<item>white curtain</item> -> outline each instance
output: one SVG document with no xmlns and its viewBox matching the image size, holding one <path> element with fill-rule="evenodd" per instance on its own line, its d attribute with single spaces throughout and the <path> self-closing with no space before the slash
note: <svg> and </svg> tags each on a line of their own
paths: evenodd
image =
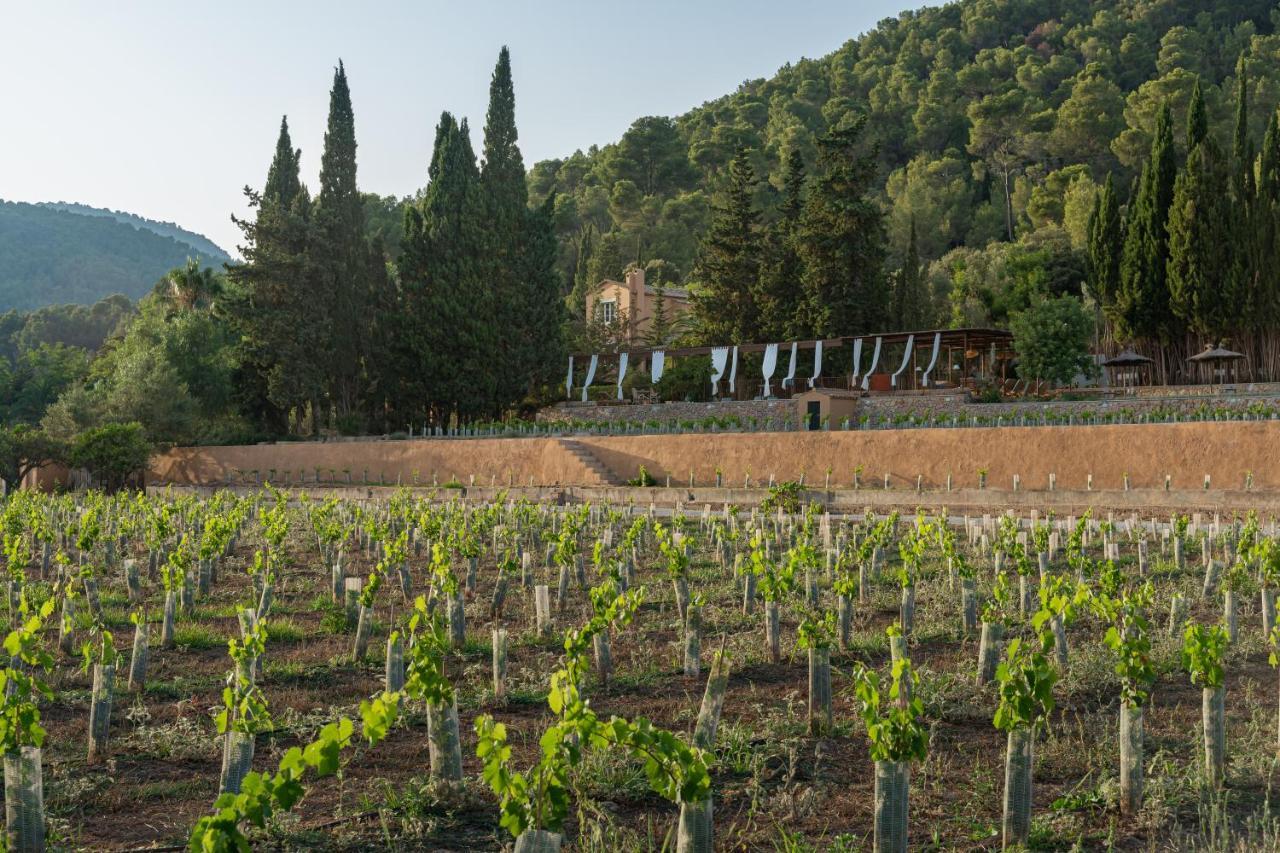
<svg viewBox="0 0 1280 853">
<path fill-rule="evenodd" d="M 882 346 L 882 338 L 877 337 L 875 341 L 871 362 L 864 376 L 863 381 L 861 386 L 863 390 L 868 390 L 870 379 L 878 364 Z"/>
<path fill-rule="evenodd" d="M 664 371 L 665 359 L 665 353 L 662 351 L 654 351 L 651 357 L 651 376 L 652 384 L 656 385 L 660 380 Z"/>
<path fill-rule="evenodd" d="M 809 380 L 809 386 L 811 389 L 816 387 L 816 383 L 821 374 L 822 366 L 823 340 L 817 340 L 815 344 L 814 369 L 813 375 Z"/>
<path fill-rule="evenodd" d="M 768 398 L 771 393 L 770 380 L 775 371 L 778 351 L 778 343 L 767 344 L 763 359 L 762 372 L 764 382 L 763 386 L 762 397 Z"/>
<path fill-rule="evenodd" d="M 623 381 L 628 367 L 629 357 L 629 353 L 623 351 L 619 357 L 617 384 L 617 400 L 623 400 Z"/>
<path fill-rule="evenodd" d="M 850 384 L 851 388 L 856 384 L 860 374 L 859 371 L 862 347 L 862 338 L 856 338 L 853 345 L 852 366 L 852 374 Z"/>
<path fill-rule="evenodd" d="M 569 357 L 568 372 L 566 382 L 566 391 L 567 399 L 572 399 L 573 367 L 574 360 L 572 355 Z"/>
<path fill-rule="evenodd" d="M 738 362 L 739 348 L 735 345 L 732 349 L 731 361 L 729 373 L 729 389 L 731 394 L 736 394 L 736 373 Z"/>
<path fill-rule="evenodd" d="M 891 376 L 891 386 L 896 388 L 898 383 L 898 377 L 907 367 L 910 361 L 913 348 L 914 336 L 913 334 L 908 337 L 902 363 L 897 371 Z"/>
<path fill-rule="evenodd" d="M 711 355 L 713 372 L 711 377 L 712 391 L 712 396 L 718 395 L 718 382 L 725 372 L 729 351 L 727 347 L 718 347 L 712 349 Z"/>
<path fill-rule="evenodd" d="M 797 364 L 798 342 L 793 342 L 791 346 L 790 362 L 788 372 L 782 382 L 782 388 L 787 389 L 793 387 Z"/>
<path fill-rule="evenodd" d="M 936 365 L 939 356 L 941 333 L 939 332 L 935 334 L 931 358 L 922 376 L 921 388 L 928 388 L 930 375 Z"/>
<path fill-rule="evenodd" d="M 584 383 L 582 387 L 581 402 L 587 402 L 588 396 L 588 390 L 594 378 L 598 364 L 598 354 L 593 354 L 590 359 Z"/>
</svg>

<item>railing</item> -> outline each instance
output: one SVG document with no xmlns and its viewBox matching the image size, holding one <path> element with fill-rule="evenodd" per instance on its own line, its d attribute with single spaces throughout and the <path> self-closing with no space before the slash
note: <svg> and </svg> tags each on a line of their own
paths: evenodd
<svg viewBox="0 0 1280 853">
<path fill-rule="evenodd" d="M 819 429 L 826 431 L 905 429 L 1023 427 L 1193 423 L 1223 421 L 1255 422 L 1280 419 L 1280 399 L 1237 406 L 1201 406 L 1193 411 L 1157 408 L 1145 411 L 1105 407 L 1097 410 L 1059 411 L 1047 408 L 991 414 L 939 412 L 875 413 L 832 421 L 824 416 Z M 698 419 L 685 419 L 630 421 L 504 422 L 445 428 L 439 427 L 379 437 L 385 440 L 508 438 L 558 438 L 562 437 L 720 433 L 785 432 L 805 431 L 808 421 L 789 418 L 748 418 L 710 416 Z"/>
</svg>

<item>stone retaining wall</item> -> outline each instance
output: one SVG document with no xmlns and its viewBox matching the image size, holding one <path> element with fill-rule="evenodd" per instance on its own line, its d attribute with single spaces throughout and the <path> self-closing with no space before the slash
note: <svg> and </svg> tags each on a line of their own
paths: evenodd
<svg viewBox="0 0 1280 853">
<path fill-rule="evenodd" d="M 1209 474 L 1214 489 L 1241 489 L 1248 478 L 1254 490 L 1280 490 L 1280 421 L 1116 425 L 748 433 L 582 436 L 573 441 L 605 464 L 617 482 L 635 477 L 641 465 L 662 484 L 669 475 L 674 485 L 715 485 L 718 468 L 725 486 L 798 479 L 803 472 L 810 484 L 822 484 L 830 468 L 833 487 L 849 487 L 859 466 L 863 483 L 882 487 L 887 474 L 892 489 L 944 489 L 949 476 L 954 489 L 973 488 L 985 469 L 989 487 L 1009 489 L 1016 474 L 1023 490 L 1046 490 L 1052 473 L 1060 490 L 1087 489 L 1090 475 L 1096 490 L 1123 490 L 1126 473 L 1133 489 L 1162 489 L 1168 474 L 1173 489 L 1196 489 Z M 175 449 L 152 459 L 150 483 L 198 484 L 236 481 L 256 470 L 261 478 L 276 468 L 278 482 L 291 470 L 295 484 L 301 472 L 313 483 L 316 468 L 326 480 L 350 470 L 353 483 L 360 483 L 366 470 L 372 482 L 429 484 L 454 479 L 479 485 L 605 485 L 558 438 L 424 439 L 388 442 L 308 443 Z"/>
</svg>

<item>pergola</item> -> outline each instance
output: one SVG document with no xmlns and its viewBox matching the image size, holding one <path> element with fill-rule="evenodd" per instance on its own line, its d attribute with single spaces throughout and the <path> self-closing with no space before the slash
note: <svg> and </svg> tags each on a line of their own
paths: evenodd
<svg viewBox="0 0 1280 853">
<path fill-rule="evenodd" d="M 833 365 L 841 364 L 842 387 L 849 387 L 853 374 L 852 351 L 857 341 L 862 340 L 859 370 L 860 381 L 869 366 L 873 348 L 878 340 L 882 354 L 872 374 L 871 390 L 889 391 L 888 377 L 902 366 L 904 350 L 909 341 L 913 348 L 894 391 L 918 390 L 922 372 L 932 359 L 936 340 L 938 353 L 929 381 L 931 387 L 962 387 L 980 379 L 1006 380 L 1009 374 L 1008 367 L 1013 358 L 1012 334 L 1005 330 L 977 327 L 970 328 L 883 332 L 822 339 L 824 373 L 831 374 Z M 626 351 L 630 365 L 648 365 L 654 352 L 663 352 L 667 360 L 710 356 L 713 351 L 724 347 L 698 346 L 688 347 L 623 348 L 609 356 L 617 356 Z M 778 343 L 778 365 L 771 386 L 777 394 L 786 395 L 800 388 L 782 389 L 780 379 L 786 372 L 792 342 Z M 760 375 L 747 375 L 739 371 L 738 398 L 750 398 L 761 381 Z M 764 353 L 772 344 L 749 343 L 736 345 L 739 355 Z M 811 339 L 793 342 L 799 352 L 812 352 L 820 341 Z M 573 356 L 575 363 L 582 364 L 592 355 L 579 353 Z M 807 377 L 797 376 L 797 385 L 807 385 Z M 825 384 L 831 384 L 833 378 L 829 374 Z"/>
</svg>

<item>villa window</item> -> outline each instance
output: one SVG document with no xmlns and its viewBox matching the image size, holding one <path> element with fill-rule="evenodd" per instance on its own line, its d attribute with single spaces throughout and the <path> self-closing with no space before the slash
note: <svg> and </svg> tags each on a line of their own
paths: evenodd
<svg viewBox="0 0 1280 853">
<path fill-rule="evenodd" d="M 601 300 L 599 304 L 601 322 L 607 325 L 613 324 L 617 319 L 617 300 Z"/>
</svg>

